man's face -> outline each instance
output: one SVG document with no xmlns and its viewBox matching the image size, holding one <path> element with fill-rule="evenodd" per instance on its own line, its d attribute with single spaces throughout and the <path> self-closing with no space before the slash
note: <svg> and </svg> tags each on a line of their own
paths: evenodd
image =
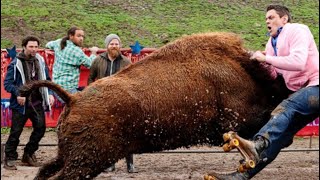
<svg viewBox="0 0 320 180">
<path fill-rule="evenodd" d="M 39 46 L 37 41 L 28 41 L 27 45 L 25 46 L 27 47 L 23 47 L 25 55 L 30 57 L 30 56 L 34 57 L 35 56 L 37 52 L 39 47 L 37 46 Z"/>
<path fill-rule="evenodd" d="M 110 49 L 118 48 L 119 49 L 120 48 L 120 44 L 118 40 L 119 39 L 112 39 L 108 45 L 107 48 L 107 49 L 111 48 Z"/>
<path fill-rule="evenodd" d="M 112 57 L 115 58 L 120 55 L 120 41 L 119 43 L 118 39 L 114 39 L 111 41 L 110 42 L 107 47 L 108 54 Z"/>
<path fill-rule="evenodd" d="M 286 15 L 280 18 L 279 14 L 273 9 L 271 10 L 269 10 L 266 14 L 266 22 L 268 30 L 268 31 L 270 34 L 270 36 L 275 37 L 277 35 L 277 31 L 279 27 L 283 27 L 287 22 L 288 17 Z"/>
<path fill-rule="evenodd" d="M 84 31 L 82 30 L 76 30 L 75 33 L 75 35 L 70 35 L 69 38 L 74 44 L 80 47 L 83 45 L 84 35 Z"/>
</svg>

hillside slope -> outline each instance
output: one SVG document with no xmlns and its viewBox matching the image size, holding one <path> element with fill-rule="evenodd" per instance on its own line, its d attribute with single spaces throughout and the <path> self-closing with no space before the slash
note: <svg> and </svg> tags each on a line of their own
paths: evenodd
<svg viewBox="0 0 320 180">
<path fill-rule="evenodd" d="M 122 39 L 124 47 L 128 47 L 137 40 L 145 47 L 159 47 L 185 34 L 212 31 L 226 31 L 238 33 L 245 39 L 245 44 L 249 49 L 263 49 L 267 39 L 266 35 L 265 16 L 265 9 L 268 4 L 275 3 L 286 5 L 291 9 L 294 22 L 304 23 L 310 27 L 318 45 L 319 43 L 319 0 L 295 0 L 273 1 L 268 0 L 264 1 L 258 0 L 231 0 L 227 1 L 223 0 L 71 0 L 67 1 L 61 0 L 30 0 L 26 1 L 22 0 L 1 0 L 1 48 L 11 47 L 14 44 L 21 48 L 21 41 L 24 36 L 33 34 L 41 38 L 42 48 L 47 42 L 64 36 L 69 28 L 74 25 L 84 28 L 86 34 L 85 47 L 94 46 L 94 45 L 104 49 L 104 39 L 107 34 L 112 33 L 117 33 Z"/>
</svg>

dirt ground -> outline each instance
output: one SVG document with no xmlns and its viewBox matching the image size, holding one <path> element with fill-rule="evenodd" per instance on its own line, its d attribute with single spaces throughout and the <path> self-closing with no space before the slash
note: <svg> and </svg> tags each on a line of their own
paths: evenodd
<svg viewBox="0 0 320 180">
<path fill-rule="evenodd" d="M 140 173 L 131 174 L 127 173 L 125 163 L 123 159 L 116 164 L 116 171 L 111 173 L 101 173 L 95 180 L 121 180 L 134 179 L 145 180 L 149 179 L 172 180 L 188 179 L 195 180 L 201 180 L 205 174 L 211 171 L 232 171 L 236 169 L 241 156 L 237 153 L 222 153 L 222 147 L 208 147 L 203 146 L 199 147 L 192 147 L 191 150 L 213 150 L 219 153 L 159 153 L 134 155 L 134 164 Z M 314 180 L 319 179 L 319 151 L 298 151 L 293 152 L 281 152 L 275 161 L 269 165 L 260 173 L 253 178 L 257 180 L 263 179 L 288 180 L 305 180 L 303 179 Z M 18 166 L 16 171 L 11 171 L 3 169 L 3 164 L 1 164 L 1 179 L 6 180 L 18 180 L 22 179 L 29 180 L 33 179 L 38 170 L 38 167 L 31 167 L 23 166 L 17 161 Z M 39 150 L 35 153 L 39 162 L 43 163 L 56 155 L 57 146 L 40 146 Z M 286 149 L 308 149 L 310 145 L 310 138 L 295 137 L 293 144 Z M 56 132 L 48 131 L 40 143 L 43 144 L 53 144 L 57 143 Z M 32 129 L 26 127 L 20 138 L 22 144 L 26 144 Z M 312 137 L 311 149 L 319 149 L 319 137 Z M 24 146 L 18 146 L 19 160 L 21 158 Z M 7 134 L 1 134 L 1 142 L 5 143 L 8 136 Z"/>
</svg>

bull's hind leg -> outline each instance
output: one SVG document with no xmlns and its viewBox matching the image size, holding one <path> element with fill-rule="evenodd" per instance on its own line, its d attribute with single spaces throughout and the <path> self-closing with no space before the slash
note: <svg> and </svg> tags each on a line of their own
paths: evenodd
<svg viewBox="0 0 320 180">
<path fill-rule="evenodd" d="M 83 156 L 79 156 L 78 154 L 78 157 L 70 157 L 66 160 L 65 160 L 63 168 L 57 174 L 53 176 L 50 180 L 54 180 L 81 179 L 92 179 L 101 173 L 106 167 L 105 162 L 96 160 L 92 161 L 91 161 L 93 157 Z"/>
<path fill-rule="evenodd" d="M 53 176 L 48 179 L 49 180 L 63 180 L 62 176 L 63 170 L 64 169 L 61 170 Z"/>
<path fill-rule="evenodd" d="M 47 179 L 52 176 L 56 174 L 56 173 L 62 169 L 63 165 L 64 164 L 62 159 L 57 157 L 56 157 L 49 162 L 43 165 L 39 170 L 34 180 L 42 180 Z"/>
<path fill-rule="evenodd" d="M 98 175 L 102 172 L 102 170 L 98 171 L 89 167 L 73 166 L 67 166 L 69 167 L 64 167 L 63 169 L 53 176 L 54 177 L 48 178 L 51 180 L 57 180 L 74 179 L 92 179 Z M 71 168 L 73 169 L 70 169 Z"/>
</svg>

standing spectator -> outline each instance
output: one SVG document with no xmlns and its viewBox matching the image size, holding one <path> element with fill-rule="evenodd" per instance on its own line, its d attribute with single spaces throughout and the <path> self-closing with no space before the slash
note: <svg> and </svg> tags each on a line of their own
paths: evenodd
<svg viewBox="0 0 320 180">
<path fill-rule="evenodd" d="M 257 163 L 255 167 L 243 173 L 238 172 L 226 173 L 214 173 L 213 176 L 217 179 L 250 179 L 262 170 L 277 157 L 281 149 L 287 147 L 292 144 L 294 135 L 305 126 L 319 116 L 319 53 L 313 35 L 307 26 L 302 24 L 291 23 L 291 16 L 288 8 L 280 5 L 268 5 L 266 15 L 266 23 L 270 37 L 266 47 L 266 51 L 256 51 L 251 58 L 263 63 L 270 71 L 275 78 L 279 75 L 283 75 L 287 88 L 293 92 L 288 98 L 284 100 L 275 108 L 271 114 L 271 118 L 266 125 L 262 127 L 258 133 L 254 137 L 252 142 L 248 140 L 244 143 L 254 156 Z"/>
<path fill-rule="evenodd" d="M 83 65 L 89 68 L 93 60 L 96 56 L 96 53 L 99 49 L 96 47 L 89 48 L 92 53 L 90 57 L 85 54 L 81 48 L 83 44 L 84 36 L 84 31 L 77 27 L 73 27 L 68 30 L 67 34 L 64 38 L 53 41 L 48 42 L 46 45 L 47 48 L 54 50 L 55 54 L 55 59 L 53 67 L 53 82 L 58 84 L 71 93 L 74 93 L 81 90 L 78 87 L 80 75 L 80 66 Z M 59 97 L 58 99 L 63 102 Z"/>
<path fill-rule="evenodd" d="M 106 49 L 107 47 L 107 52 L 101 54 L 96 58 L 95 58 L 93 62 L 90 70 L 90 74 L 88 80 L 88 84 L 89 84 L 93 82 L 97 79 L 99 79 L 105 77 L 110 76 L 125 67 L 132 63 L 131 62 L 131 61 L 121 54 L 120 47 L 121 49 L 121 41 L 119 37 L 115 34 L 111 34 L 106 37 L 105 41 Z M 126 157 L 127 167 L 127 169 L 129 173 L 134 173 L 138 172 L 134 166 L 133 163 L 133 154 L 131 154 Z M 106 169 L 107 172 L 111 172 L 115 170 L 115 164 L 112 165 L 112 166 Z"/>
<path fill-rule="evenodd" d="M 20 140 L 19 139 L 26 121 L 30 118 L 33 127 L 33 131 L 27 144 L 24 149 L 24 153 L 22 158 L 22 162 L 27 164 L 30 166 L 38 166 L 34 152 L 38 150 L 40 141 L 44 135 L 46 127 L 44 110 L 51 110 L 51 106 L 54 102 L 54 98 L 51 91 L 49 91 L 45 86 L 36 90 L 30 95 L 30 99 L 19 96 L 18 89 L 21 86 L 26 83 L 38 80 L 51 80 L 48 71 L 48 69 L 42 56 L 37 53 L 39 45 L 39 38 L 32 36 L 27 36 L 22 42 L 23 50 L 11 62 L 7 69 L 7 73 L 4 82 L 5 91 L 11 93 L 10 102 L 10 108 L 12 111 L 12 124 L 9 137 L 5 146 L 5 152 L 4 169 L 15 170 L 17 169 L 15 162 L 17 160 L 18 154 L 16 150 Z"/>
<path fill-rule="evenodd" d="M 121 42 L 119 37 L 115 34 L 111 34 L 106 37 L 105 42 L 107 50 L 107 52 L 101 54 L 96 58 L 95 58 L 93 62 L 90 70 L 90 74 L 88 80 L 88 85 L 98 79 L 109 76 L 117 72 L 121 69 L 131 64 L 131 61 L 123 55 L 122 55 L 120 50 L 121 46 Z"/>
</svg>

